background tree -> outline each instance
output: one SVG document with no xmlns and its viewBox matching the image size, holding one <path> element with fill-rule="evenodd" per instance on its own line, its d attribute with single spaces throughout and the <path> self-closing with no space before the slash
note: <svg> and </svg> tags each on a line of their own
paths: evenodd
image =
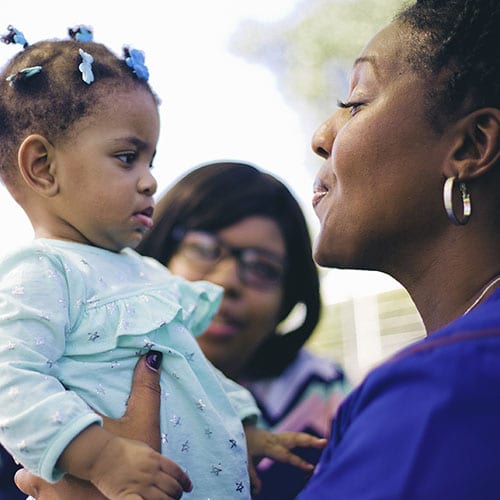
<svg viewBox="0 0 500 500">
<path fill-rule="evenodd" d="M 309 131 L 327 117 L 336 105 L 338 99 L 347 98 L 349 73 L 354 59 L 366 42 L 379 28 L 387 23 L 392 17 L 408 1 L 398 0 L 306 0 L 298 3 L 293 13 L 279 22 L 265 24 L 254 20 L 241 23 L 231 42 L 232 52 L 248 61 L 264 65 L 275 74 L 279 88 L 292 107 L 297 110 L 305 127 Z"/>
</svg>

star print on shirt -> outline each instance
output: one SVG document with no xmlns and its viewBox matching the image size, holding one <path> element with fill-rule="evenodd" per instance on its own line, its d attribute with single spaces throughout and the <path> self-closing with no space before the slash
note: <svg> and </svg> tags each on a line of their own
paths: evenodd
<svg viewBox="0 0 500 500">
<path fill-rule="evenodd" d="M 185 357 L 188 362 L 193 362 L 193 360 L 195 353 L 193 352 L 189 352 L 191 353 L 185 353 Z"/>
<path fill-rule="evenodd" d="M 90 332 L 87 334 L 89 338 L 88 337 L 88 341 L 94 342 L 98 340 L 100 338 L 100 334 L 96 331 L 94 332 Z"/>
<path fill-rule="evenodd" d="M 211 468 L 211 473 L 217 476 L 219 476 L 220 472 L 222 472 L 222 467 L 220 462 L 216 465 L 212 465 Z"/>
<path fill-rule="evenodd" d="M 52 417 L 51 419 L 53 423 L 60 424 L 64 423 L 63 422 L 63 419 L 62 414 L 58 411 L 56 411 Z"/>
<path fill-rule="evenodd" d="M 181 424 L 181 418 L 179 416 L 175 415 L 174 414 L 170 420 L 174 426 L 175 427 L 180 426 Z"/>
<path fill-rule="evenodd" d="M 13 399 L 17 397 L 19 395 L 19 391 L 20 392 L 18 387 L 11 387 L 8 391 L 9 396 Z"/>
</svg>

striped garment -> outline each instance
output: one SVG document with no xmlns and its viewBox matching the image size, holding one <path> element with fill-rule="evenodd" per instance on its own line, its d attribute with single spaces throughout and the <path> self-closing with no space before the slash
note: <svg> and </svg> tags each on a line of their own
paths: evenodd
<svg viewBox="0 0 500 500">
<path fill-rule="evenodd" d="M 292 364 L 278 377 L 271 379 L 250 380 L 238 381 L 253 394 L 262 413 L 260 425 L 274 431 L 298 431 L 311 433 L 319 437 L 328 437 L 333 417 L 339 405 L 349 391 L 350 386 L 341 368 L 331 360 L 317 356 L 303 348 Z M 269 500 L 292 500 L 304 486 L 308 478 L 306 474 L 300 472 L 297 468 L 275 462 L 269 459 L 264 459 L 259 463 L 258 470 L 263 486 L 261 494 L 254 498 Z M 312 463 L 317 463 L 320 453 L 317 449 L 301 450 L 298 454 Z"/>
</svg>

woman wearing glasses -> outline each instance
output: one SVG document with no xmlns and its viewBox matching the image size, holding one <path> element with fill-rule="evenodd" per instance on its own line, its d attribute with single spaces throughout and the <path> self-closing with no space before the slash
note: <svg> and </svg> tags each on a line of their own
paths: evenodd
<svg viewBox="0 0 500 500">
<path fill-rule="evenodd" d="M 336 409 L 348 389 L 342 370 L 331 361 L 314 356 L 302 347 L 318 323 L 320 308 L 318 272 L 312 259 L 310 238 L 304 216 L 296 200 L 284 184 L 272 176 L 246 163 L 230 161 L 207 163 L 191 171 L 163 195 L 155 209 L 155 225 L 138 249 L 140 253 L 153 257 L 167 265 L 172 272 L 191 280 L 207 280 L 222 286 L 225 291 L 221 306 L 214 320 L 198 340 L 206 356 L 229 377 L 247 387 L 253 394 L 262 411 L 263 425 L 274 430 L 306 431 L 319 436 L 326 436 Z M 284 466 L 265 461 L 259 465 L 263 488 L 259 498 L 285 499 L 294 497 L 308 479 Z M 302 323 L 292 329 L 280 328 L 293 309 L 302 311 Z M 317 461 L 310 453 L 320 453 L 313 450 L 307 450 L 308 461 Z"/>
</svg>

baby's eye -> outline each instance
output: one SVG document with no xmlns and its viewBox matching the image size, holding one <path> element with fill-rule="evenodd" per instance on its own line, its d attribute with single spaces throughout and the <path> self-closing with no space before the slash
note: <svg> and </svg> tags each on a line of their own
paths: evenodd
<svg viewBox="0 0 500 500">
<path fill-rule="evenodd" d="M 128 152 L 126 153 L 121 153 L 117 155 L 116 156 L 117 159 L 124 163 L 128 165 L 132 164 L 136 157 L 136 153 L 134 152 Z"/>
</svg>

